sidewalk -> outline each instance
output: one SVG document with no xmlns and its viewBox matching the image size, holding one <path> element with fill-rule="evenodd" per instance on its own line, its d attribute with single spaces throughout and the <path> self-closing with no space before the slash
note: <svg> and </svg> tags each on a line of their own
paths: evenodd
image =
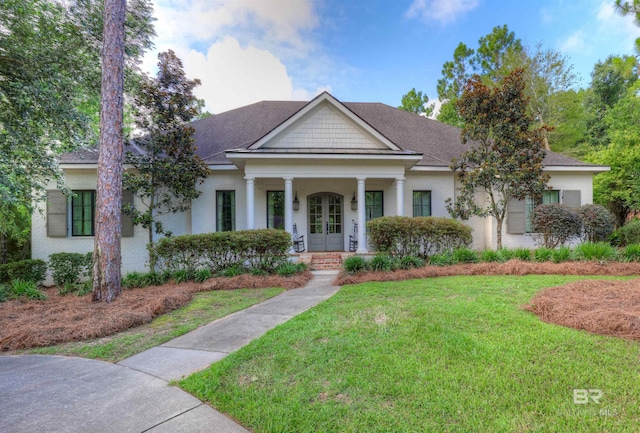
<svg viewBox="0 0 640 433">
<path fill-rule="evenodd" d="M 331 285 L 337 272 L 319 270 L 305 287 L 287 291 L 262 303 L 220 319 L 183 336 L 114 364 L 80 358 L 32 355 L 0 356 L 0 431 L 20 433 L 43 432 L 131 432 L 248 433 L 248 431 L 194 397 L 176 387 L 168 386 L 169 381 L 181 378 L 205 368 L 262 335 L 269 330 L 335 294 L 339 288 Z"/>
</svg>

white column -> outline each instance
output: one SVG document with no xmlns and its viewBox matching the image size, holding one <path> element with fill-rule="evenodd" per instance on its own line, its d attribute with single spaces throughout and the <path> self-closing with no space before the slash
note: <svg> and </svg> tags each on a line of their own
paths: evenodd
<svg viewBox="0 0 640 433">
<path fill-rule="evenodd" d="M 246 215 L 247 219 L 246 226 L 247 229 L 255 229 L 255 206 L 254 188 L 254 184 L 255 178 L 251 177 L 245 177 L 246 183 Z"/>
<path fill-rule="evenodd" d="M 284 201 L 284 222 L 285 230 L 292 235 L 293 233 L 293 204 L 292 183 L 293 177 L 284 177 L 285 186 L 284 191 L 285 196 Z"/>
<path fill-rule="evenodd" d="M 397 207 L 397 216 L 404 216 L 404 177 L 397 177 L 396 180 Z"/>
<path fill-rule="evenodd" d="M 357 190 L 358 210 L 357 214 L 358 216 L 358 247 L 356 252 L 359 254 L 368 253 L 366 242 L 366 238 L 365 234 L 366 228 L 366 216 L 365 209 L 366 211 L 365 192 L 365 177 L 357 177 Z"/>
</svg>

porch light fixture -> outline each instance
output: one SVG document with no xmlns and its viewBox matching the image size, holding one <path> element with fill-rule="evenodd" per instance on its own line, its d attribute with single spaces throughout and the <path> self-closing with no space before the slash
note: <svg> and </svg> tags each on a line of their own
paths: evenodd
<svg viewBox="0 0 640 433">
<path fill-rule="evenodd" d="M 292 203 L 293 207 L 293 210 L 297 211 L 298 210 L 299 210 L 300 203 L 298 198 L 297 195 L 297 191 L 296 191 L 294 199 Z"/>
<path fill-rule="evenodd" d="M 358 207 L 358 203 L 354 192 L 352 198 L 351 203 L 351 210 L 356 211 Z"/>
</svg>

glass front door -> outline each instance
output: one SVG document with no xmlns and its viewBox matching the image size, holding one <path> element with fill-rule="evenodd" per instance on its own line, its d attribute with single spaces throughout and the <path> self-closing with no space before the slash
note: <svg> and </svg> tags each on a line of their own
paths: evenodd
<svg viewBox="0 0 640 433">
<path fill-rule="evenodd" d="M 343 220 L 343 196 L 331 193 L 320 193 L 309 196 L 308 200 L 309 242 L 309 251 L 340 251 L 344 250 Z"/>
</svg>

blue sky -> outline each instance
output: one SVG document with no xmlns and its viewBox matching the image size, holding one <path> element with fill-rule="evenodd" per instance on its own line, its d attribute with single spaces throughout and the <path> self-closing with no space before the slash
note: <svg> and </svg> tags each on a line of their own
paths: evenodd
<svg viewBox="0 0 640 433">
<path fill-rule="evenodd" d="M 640 36 L 640 30 L 630 17 L 620 17 L 613 10 L 614 0 L 355 0 L 153 0 L 156 19 L 156 48 L 145 56 L 143 69 L 153 73 L 158 51 L 173 49 L 183 61 L 188 76 L 201 79 L 202 85 L 195 93 L 206 101 L 208 111 L 218 113 L 261 100 L 309 100 L 325 89 L 342 101 L 382 102 L 394 106 L 400 105 L 401 96 L 413 87 L 426 93 L 432 101 L 437 99 L 436 85 L 444 62 L 452 59 L 454 49 L 460 41 L 475 49 L 480 37 L 490 33 L 493 27 L 506 24 L 524 44 L 532 47 L 539 43 L 565 55 L 579 78 L 576 86 L 587 87 L 594 64 L 612 54 L 633 54 L 634 40 Z"/>
</svg>

